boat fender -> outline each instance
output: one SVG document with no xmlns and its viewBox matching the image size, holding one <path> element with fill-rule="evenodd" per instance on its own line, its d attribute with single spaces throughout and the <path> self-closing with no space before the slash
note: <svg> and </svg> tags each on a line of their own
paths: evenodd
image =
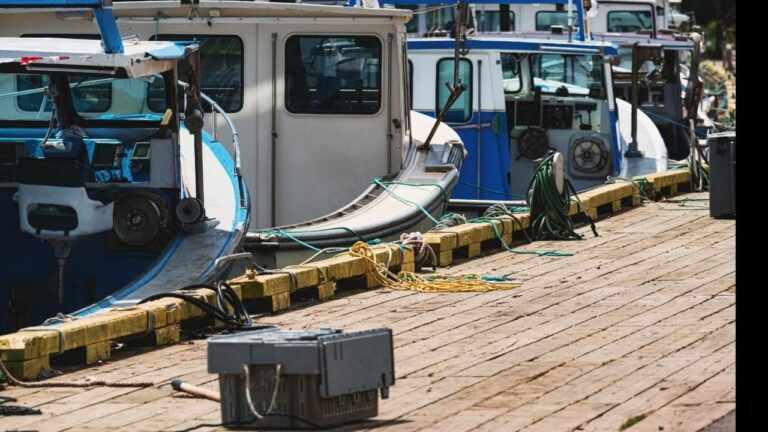
<svg viewBox="0 0 768 432">
<path fill-rule="evenodd" d="M 205 210 L 203 204 L 199 199 L 192 197 L 188 197 L 179 201 L 175 209 L 175 213 L 178 220 L 184 224 L 191 224 L 198 223 L 204 220 L 205 216 Z"/>
<path fill-rule="evenodd" d="M 199 133 L 204 128 L 204 115 L 201 103 L 196 92 L 192 86 L 187 86 L 185 89 L 187 99 L 184 120 L 185 127 L 193 134 Z"/>
<path fill-rule="evenodd" d="M 123 194 L 118 197 L 115 203 L 113 219 L 114 232 L 121 241 L 132 246 L 143 246 L 155 239 L 161 228 L 166 228 L 167 222 L 163 204 L 157 202 L 151 195 L 145 193 L 137 192 Z"/>
</svg>

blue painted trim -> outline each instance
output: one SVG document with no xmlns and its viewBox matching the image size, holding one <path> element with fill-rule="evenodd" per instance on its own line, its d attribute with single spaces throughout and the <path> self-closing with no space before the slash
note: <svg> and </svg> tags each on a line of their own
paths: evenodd
<svg viewBox="0 0 768 432">
<path fill-rule="evenodd" d="M 116 23 L 112 10 L 111 1 L 103 0 L 0 0 L 0 8 L 89 8 L 93 9 L 94 16 L 102 38 L 102 42 L 106 53 L 112 54 L 123 53 L 124 49 L 121 36 Z"/>
<path fill-rule="evenodd" d="M 512 164 L 510 153 L 509 130 L 505 110 L 484 110 L 480 113 L 474 110 L 469 121 L 464 123 L 450 122 L 445 122 L 449 127 L 462 126 L 455 130 L 462 140 L 468 153 L 462 164 L 458 183 L 451 194 L 452 198 L 469 199 L 483 199 L 494 200 L 516 198 L 511 192 L 508 173 Z M 492 124 L 496 116 L 500 116 L 501 129 L 498 133 L 494 132 L 492 126 L 481 126 L 478 132 L 477 124 Z M 421 113 L 434 118 L 436 112 L 432 110 L 416 110 Z"/>
<path fill-rule="evenodd" d="M 592 54 L 617 55 L 617 47 L 612 44 L 583 42 L 573 43 L 541 42 L 511 39 L 511 40 L 490 39 L 478 38 L 471 38 L 463 42 L 464 47 L 471 50 L 473 49 L 480 50 L 484 49 L 491 50 L 507 50 L 519 52 L 560 52 L 568 54 Z M 424 50 L 447 49 L 453 50 L 454 46 L 454 40 L 450 39 L 413 39 L 407 41 L 407 46 L 409 50 Z"/>
<path fill-rule="evenodd" d="M 576 40 L 582 41 L 586 41 L 587 39 L 585 36 L 585 21 L 584 17 L 583 4 L 581 0 L 576 0 L 572 3 L 576 5 L 578 26 L 578 30 Z"/>
<path fill-rule="evenodd" d="M 609 111 L 611 124 L 611 142 L 613 149 L 613 156 L 614 170 L 613 174 L 614 176 L 618 175 L 621 171 L 621 163 L 622 155 L 620 146 L 619 141 L 619 128 L 617 114 L 618 113 L 615 110 Z"/>
<path fill-rule="evenodd" d="M 124 49 L 121 36 L 110 6 L 106 8 L 96 8 L 93 12 L 102 38 L 102 42 L 106 53 L 114 54 L 117 53 L 124 53 Z"/>
<path fill-rule="evenodd" d="M 173 43 L 175 44 L 161 48 L 147 51 L 147 55 L 157 60 L 175 60 L 184 58 L 186 50 L 186 48 L 183 44 Z"/>
</svg>

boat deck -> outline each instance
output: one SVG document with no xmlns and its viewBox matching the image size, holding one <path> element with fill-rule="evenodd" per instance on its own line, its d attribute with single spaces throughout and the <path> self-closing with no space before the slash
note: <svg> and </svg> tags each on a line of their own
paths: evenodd
<svg viewBox="0 0 768 432">
<path fill-rule="evenodd" d="M 479 293 L 432 294 L 381 289 L 343 293 L 330 300 L 303 305 L 278 314 L 262 317 L 260 321 L 294 329 L 327 327 L 366 328 L 384 325 L 394 329 L 396 382 L 375 420 L 346 426 L 343 430 L 448 431 L 617 431 L 631 419 L 639 420 L 630 431 L 667 431 L 734 430 L 735 403 L 735 221 L 711 219 L 708 211 L 689 202 L 686 208 L 677 203 L 648 204 L 597 222 L 599 237 L 593 237 L 588 227 L 581 228 L 586 240 L 578 242 L 537 242 L 519 249 L 574 251 L 574 256 L 557 258 L 496 252 L 438 271 L 509 276 L 522 284 L 514 290 Z M 65 374 L 57 380 L 93 378 L 126 381 L 153 381 L 157 385 L 147 388 L 63 388 L 29 389 L 7 388 L 0 395 L 17 397 L 19 405 L 38 407 L 42 416 L 0 417 L 0 430 L 179 430 L 221 422 L 218 403 L 174 394 L 168 382 L 176 378 L 217 390 L 217 377 L 206 372 L 206 341 L 197 340 L 159 349 L 121 354 L 117 349 L 109 362 Z M 707 194 L 690 194 L 679 197 L 702 198 Z M 221 427 L 199 427 L 194 430 L 217 430 Z"/>
</svg>

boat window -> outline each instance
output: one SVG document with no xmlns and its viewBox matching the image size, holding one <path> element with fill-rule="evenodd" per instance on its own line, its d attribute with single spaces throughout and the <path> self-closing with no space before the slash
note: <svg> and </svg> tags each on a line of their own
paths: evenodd
<svg viewBox="0 0 768 432">
<path fill-rule="evenodd" d="M 467 88 L 455 102 L 446 114 L 444 118 L 445 122 L 462 123 L 469 121 L 472 116 L 472 63 L 467 59 L 460 59 L 459 64 L 459 78 L 461 82 L 465 84 Z M 450 96 L 450 92 L 446 86 L 446 82 L 453 84 L 454 78 L 454 58 L 443 58 L 438 61 L 437 66 L 437 101 L 436 112 L 439 113 Z"/>
<path fill-rule="evenodd" d="M 69 79 L 72 96 L 76 110 L 81 117 L 89 119 L 113 120 L 160 120 L 162 114 L 166 108 L 166 102 L 165 81 L 162 75 L 155 75 L 146 77 L 119 79 L 99 77 L 79 76 L 70 76 Z M 76 91 L 83 90 L 101 85 L 101 82 L 111 86 L 111 94 L 113 103 L 103 110 L 80 110 L 77 106 L 82 105 L 90 107 L 100 104 L 99 94 L 88 93 L 89 100 L 79 101 Z"/>
<path fill-rule="evenodd" d="M 103 112 L 110 109 L 112 96 L 111 91 L 111 84 L 106 81 L 99 84 L 77 87 L 72 86 L 73 100 L 77 112 Z M 42 113 L 52 111 L 52 101 L 42 92 L 34 92 L 17 96 L 17 107 L 23 111 L 33 112 L 41 114 L 36 119 L 42 118 Z M 30 90 L 43 88 L 49 86 L 48 77 L 44 75 L 21 75 L 17 76 L 16 91 Z M 98 40 L 102 37 L 98 34 L 43 33 L 32 33 L 22 35 L 21 37 L 85 39 L 86 40 Z M 82 77 L 89 81 L 104 77 Z M 42 103 L 46 106 L 41 110 Z M 44 116 L 49 119 L 49 114 Z"/>
<path fill-rule="evenodd" d="M 530 54 L 530 59 L 534 86 L 540 88 L 543 94 L 551 94 L 559 96 L 582 97 L 589 97 L 595 99 L 605 99 L 606 95 L 601 57 L 594 55 L 543 54 Z"/>
<path fill-rule="evenodd" d="M 71 83 L 72 100 L 76 111 L 80 113 L 100 113 L 110 109 L 112 102 L 112 84 L 102 76 L 79 76 L 76 81 Z M 40 114 L 37 118 L 42 118 L 42 113 L 50 113 L 52 106 L 52 101 L 46 90 L 49 84 L 48 75 L 18 74 L 16 78 L 16 91 L 21 92 L 17 97 L 17 105 L 20 110 Z M 45 114 L 45 118 L 49 118 L 49 114 Z M 83 84 L 94 82 L 98 82 L 94 84 Z"/>
<path fill-rule="evenodd" d="M 619 47 L 617 55 L 612 58 L 612 65 L 621 69 L 626 73 L 631 73 L 632 67 L 632 48 L 624 47 Z M 639 69 L 638 73 L 645 74 L 650 72 L 657 67 L 652 60 L 645 60 Z"/>
<path fill-rule="evenodd" d="M 105 120 L 159 120 L 166 107 L 166 94 L 163 76 L 159 75 L 148 77 L 121 79 L 112 77 L 84 75 L 68 75 L 69 91 L 75 112 L 82 118 Z M 43 74 L 24 74 L 2 73 L 0 77 L 0 120 L 18 120 L 45 121 L 50 119 L 53 104 L 50 95 L 50 76 Z M 17 103 L 7 103 L 4 99 L 13 99 Z"/>
<path fill-rule="evenodd" d="M 563 28 L 567 28 L 568 22 L 568 13 L 565 11 L 540 11 L 536 13 L 536 31 L 550 31 L 552 26 L 562 26 Z"/>
<path fill-rule="evenodd" d="M 640 32 L 646 30 L 652 30 L 653 26 L 651 11 L 612 11 L 607 14 L 608 25 L 607 26 L 609 32 L 626 33 L 631 33 Z"/>
<path fill-rule="evenodd" d="M 653 19 L 651 15 L 651 11 L 612 11 L 608 13 L 608 31 L 616 33 L 635 33 L 640 31 L 653 29 Z"/>
<path fill-rule="evenodd" d="M 320 114 L 376 114 L 381 108 L 381 55 L 382 45 L 379 38 L 371 36 L 298 35 L 289 37 L 286 42 L 285 55 L 285 106 L 291 113 Z"/>
<path fill-rule="evenodd" d="M 505 94 L 512 93 L 519 93 L 522 88 L 522 81 L 520 71 L 520 64 L 523 58 L 519 54 L 505 53 L 500 53 L 501 58 L 503 85 Z"/>
<path fill-rule="evenodd" d="M 501 19 L 500 11 L 496 10 L 476 10 L 477 28 L 482 32 L 496 32 L 501 31 L 501 26 L 500 17 Z M 509 31 L 515 31 L 515 14 L 513 10 L 508 12 L 510 26 Z"/>
<path fill-rule="evenodd" d="M 446 31 L 450 31 L 455 28 L 454 19 L 454 15 L 455 13 L 454 8 L 448 7 L 440 7 L 438 8 L 428 8 L 426 14 L 426 20 L 427 30 L 429 33 L 440 30 Z"/>
<path fill-rule="evenodd" d="M 243 80 L 244 74 L 244 63 L 243 56 L 244 48 L 242 40 L 238 36 L 224 35 L 194 35 L 158 34 L 152 38 L 156 40 L 173 41 L 188 41 L 194 39 L 200 43 L 200 57 L 202 74 L 201 79 L 201 91 L 210 97 L 225 111 L 229 113 L 239 111 L 243 108 L 244 92 Z M 180 81 L 187 81 L 186 63 L 180 61 L 178 71 Z M 210 106 L 205 101 L 203 107 L 206 112 L 210 112 Z"/>
</svg>

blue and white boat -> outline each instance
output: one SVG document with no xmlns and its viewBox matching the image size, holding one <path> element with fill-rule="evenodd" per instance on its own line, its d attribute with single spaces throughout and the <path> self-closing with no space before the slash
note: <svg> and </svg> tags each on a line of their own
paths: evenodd
<svg viewBox="0 0 768 432">
<path fill-rule="evenodd" d="M 407 11 L 378 8 L 354 8 L 300 3 L 292 4 L 263 1 L 204 0 L 183 3 L 168 0 L 115 2 L 112 9 L 120 31 L 146 40 L 199 41 L 203 73 L 202 88 L 227 114 L 237 127 L 242 148 L 242 173 L 254 200 L 245 246 L 262 266 L 273 268 L 297 263 L 316 253 L 310 248 L 347 247 L 360 239 L 395 240 L 402 233 L 429 229 L 446 209 L 448 197 L 457 183 L 464 152 L 459 136 L 445 124 L 440 124 L 428 145 L 424 145 L 435 119 L 409 109 L 404 25 L 411 16 Z M 66 34 L 82 38 L 94 38 L 93 14 L 80 10 L 22 10 L 0 15 L 0 35 L 34 37 Z M 228 130 L 217 131 L 228 146 Z"/>
<path fill-rule="evenodd" d="M 217 258 L 239 251 L 249 224 L 249 197 L 239 171 L 237 154 L 233 157 L 204 127 L 198 44 L 122 39 L 109 9 L 99 0 L 28 2 L 1 0 L 0 7 L 36 6 L 93 8 L 103 40 L 51 38 L 0 38 L 0 228 L 2 255 L 0 262 L 0 333 L 35 324 L 60 312 L 83 316 L 117 305 L 133 305 L 147 296 L 213 280 L 226 269 L 216 265 Z M 189 84 L 178 82 L 179 69 L 183 65 Z"/>
<path fill-rule="evenodd" d="M 445 122 L 458 131 L 468 151 L 453 198 L 469 200 L 512 200 L 524 197 L 538 161 L 552 149 L 564 155 L 566 173 L 577 191 L 603 184 L 609 176 L 626 177 L 667 170 L 667 152 L 662 138 L 650 119 L 640 112 L 634 113 L 629 104 L 615 97 L 612 80 L 612 62 L 618 47 L 608 42 L 586 40 L 582 25 L 565 41 L 560 35 L 523 38 L 514 34 L 492 35 L 467 35 L 461 45 L 462 54 L 458 60 L 460 80 L 467 87 L 444 117 Z M 436 116 L 449 97 L 450 90 L 445 84 L 453 76 L 455 43 L 453 39 L 439 37 L 410 39 L 408 45 L 413 87 L 413 106 L 416 111 Z M 636 137 L 632 136 L 631 120 L 634 115 L 638 124 Z M 582 21 L 584 16 L 579 6 L 577 16 Z"/>
<path fill-rule="evenodd" d="M 698 136 L 703 138 L 714 126 L 699 103 L 700 83 L 697 74 L 701 35 L 680 33 L 680 25 L 688 18 L 673 10 L 675 2 L 648 0 L 601 0 L 584 3 L 584 27 L 592 39 L 611 42 L 619 47 L 614 60 L 614 87 L 617 97 L 632 103 L 631 83 L 632 47 L 636 44 L 649 46 L 658 44 L 663 65 L 654 65 L 643 59 L 638 67 L 640 73 L 638 106 L 656 125 L 665 141 L 671 159 L 681 159 L 689 154 L 690 140 L 689 112 L 693 111 Z M 485 35 L 498 35 L 513 32 L 516 37 L 538 39 L 543 37 L 554 39 L 553 31 L 563 33 L 558 39 L 566 39 L 568 26 L 577 27 L 581 21 L 578 1 L 558 0 L 551 2 L 521 2 L 517 3 L 501 2 L 482 3 L 470 5 L 476 31 Z M 414 18 L 408 24 L 408 34 L 414 36 L 447 33 L 453 21 L 453 10 L 447 6 L 401 5 L 397 1 L 399 7 L 416 10 Z M 650 73 L 657 69 L 661 72 L 651 79 Z M 689 81 L 689 73 L 694 70 L 694 78 Z"/>
</svg>

